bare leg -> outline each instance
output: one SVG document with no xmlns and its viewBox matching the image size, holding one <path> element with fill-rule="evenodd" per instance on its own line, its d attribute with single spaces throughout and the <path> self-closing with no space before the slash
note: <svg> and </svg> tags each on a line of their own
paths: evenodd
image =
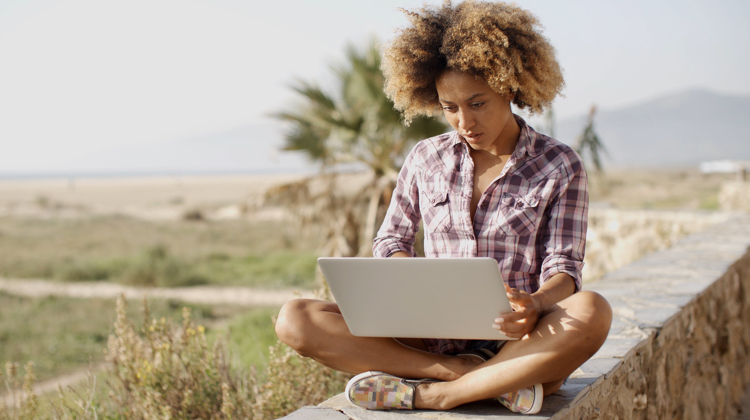
<svg viewBox="0 0 750 420">
<path fill-rule="evenodd" d="M 495 357 L 455 381 L 424 384 L 417 388 L 415 403 L 416 408 L 449 409 L 465 403 L 489 398 L 542 383 L 547 395 L 559 388 L 564 379 L 595 353 L 605 341 L 611 322 L 611 308 L 604 298 L 594 292 L 580 292 L 551 307 L 539 321 L 533 331 L 521 340 L 508 342 Z"/>
<path fill-rule="evenodd" d="M 421 347 L 421 340 L 365 337 L 355 337 L 350 333 L 336 304 L 322 301 L 299 299 L 288 302 L 282 308 L 276 323 L 276 331 L 279 338 L 302 356 L 310 357 L 324 365 L 337 370 L 356 374 L 371 370 L 384 371 L 397 376 L 409 378 L 432 378 L 448 381 L 457 379 L 478 365 L 477 361 L 450 356 L 433 354 L 411 346 Z"/>
</svg>

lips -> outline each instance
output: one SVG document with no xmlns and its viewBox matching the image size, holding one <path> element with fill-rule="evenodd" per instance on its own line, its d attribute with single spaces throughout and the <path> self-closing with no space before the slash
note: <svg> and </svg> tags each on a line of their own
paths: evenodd
<svg viewBox="0 0 750 420">
<path fill-rule="evenodd" d="M 462 134 L 463 137 L 468 141 L 472 141 L 477 142 L 481 135 L 481 133 L 472 133 L 470 134 Z"/>
</svg>

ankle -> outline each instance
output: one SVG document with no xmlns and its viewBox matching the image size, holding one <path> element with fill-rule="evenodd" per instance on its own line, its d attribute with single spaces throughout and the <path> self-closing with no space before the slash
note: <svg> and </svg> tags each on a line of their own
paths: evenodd
<svg viewBox="0 0 750 420">
<path fill-rule="evenodd" d="M 418 385 L 415 391 L 414 402 L 414 407 L 417 409 L 446 410 L 455 407 L 448 400 L 448 393 L 444 392 L 447 384 L 446 382 L 437 382 L 433 383 L 425 383 Z"/>
<path fill-rule="evenodd" d="M 442 381 L 453 381 L 458 379 L 473 370 L 482 363 L 481 361 L 473 360 L 473 358 L 468 358 L 452 356 L 443 356 L 447 357 L 441 365 L 443 371 L 433 377 Z"/>
<path fill-rule="evenodd" d="M 473 355 L 463 354 L 455 357 L 462 365 L 465 370 L 464 374 L 465 374 L 473 370 L 477 367 L 486 362 L 478 357 Z"/>
</svg>

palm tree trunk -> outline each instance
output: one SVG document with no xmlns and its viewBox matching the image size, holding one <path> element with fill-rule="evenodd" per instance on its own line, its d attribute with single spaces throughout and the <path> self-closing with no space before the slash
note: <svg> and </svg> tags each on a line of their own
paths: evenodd
<svg viewBox="0 0 750 420">
<path fill-rule="evenodd" d="M 375 235 L 377 215 L 382 194 L 382 188 L 376 180 L 369 188 L 371 189 L 369 196 L 368 210 L 365 222 L 365 229 L 363 241 L 360 245 L 357 256 L 363 257 L 372 256 L 372 245 Z"/>
</svg>

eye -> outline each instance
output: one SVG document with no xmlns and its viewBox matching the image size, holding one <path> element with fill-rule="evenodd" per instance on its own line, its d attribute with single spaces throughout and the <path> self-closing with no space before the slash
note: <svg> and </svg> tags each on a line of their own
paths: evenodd
<svg viewBox="0 0 750 420">
<path fill-rule="evenodd" d="M 453 105 L 445 105 L 447 106 L 442 106 L 442 109 L 447 112 L 451 112 L 455 111 L 456 107 Z"/>
<path fill-rule="evenodd" d="M 473 108 L 480 108 L 483 104 L 484 106 L 484 102 L 474 102 L 476 103 L 472 103 L 471 106 Z"/>
</svg>

